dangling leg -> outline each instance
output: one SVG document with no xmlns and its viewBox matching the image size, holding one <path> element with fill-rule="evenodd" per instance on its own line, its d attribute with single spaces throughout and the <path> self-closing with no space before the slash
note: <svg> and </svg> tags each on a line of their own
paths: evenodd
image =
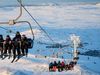
<svg viewBox="0 0 100 75">
<path fill-rule="evenodd" d="M 22 47 L 21 50 L 23 57 L 25 55 L 24 50 L 26 48 Z"/>
<path fill-rule="evenodd" d="M 16 61 L 14 62 L 17 62 L 21 57 L 21 53 L 20 48 L 21 47 L 17 48 L 17 55 L 18 53 Z"/>
<path fill-rule="evenodd" d="M 3 43 L 1 46 L 1 57 L 3 60 L 3 54 L 4 50 L 3 47 Z"/>
<path fill-rule="evenodd" d="M 18 59 L 21 57 L 21 53 L 20 48 L 17 49 Z"/>
<path fill-rule="evenodd" d="M 16 58 L 16 48 L 11 49 L 13 50 L 13 60 L 10 62 L 13 63 Z"/>
<path fill-rule="evenodd" d="M 11 51 L 12 47 L 10 44 L 8 50 L 9 56 L 8 54 L 8 59 L 10 59 L 11 55 Z"/>
<path fill-rule="evenodd" d="M 25 50 L 26 54 L 25 52 L 26 58 L 28 55 L 28 48 L 29 47 L 25 46 Z"/>
<path fill-rule="evenodd" d="M 0 58 L 2 58 L 2 47 L 0 47 Z"/>
<path fill-rule="evenodd" d="M 3 52 L 4 58 L 3 58 L 4 60 L 7 56 L 8 44 L 4 44 L 4 54 Z"/>
</svg>

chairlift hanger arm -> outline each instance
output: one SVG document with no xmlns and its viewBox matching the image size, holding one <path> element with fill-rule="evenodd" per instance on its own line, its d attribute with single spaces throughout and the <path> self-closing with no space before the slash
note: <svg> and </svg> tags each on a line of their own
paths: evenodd
<svg viewBox="0 0 100 75">
<path fill-rule="evenodd" d="M 30 13 L 24 6 L 22 3 L 19 2 L 21 1 L 17 0 L 19 3 L 30 16 L 34 21 L 41 29 L 47 36 L 54 44 L 55 42 L 53 40 L 48 34 L 41 26 L 37 21 Z"/>
<path fill-rule="evenodd" d="M 18 18 L 17 16 L 14 20 L 14 22 L 18 20 L 22 15 L 22 5 L 21 7 L 22 1 L 21 0 L 17 0 L 20 2 L 20 15 L 19 13 Z M 7 22 L 0 22 L 0 24 L 9 24 L 10 20 Z M 12 21 L 13 21 L 13 20 L 12 19 Z"/>
<path fill-rule="evenodd" d="M 22 15 L 22 7 L 20 3 L 20 12 L 19 16 L 15 19 L 14 20 L 10 20 L 7 22 L 0 22 L 0 24 L 9 24 L 9 26 L 11 21 L 13 25 L 14 23 L 15 25 L 15 21 L 17 21 Z M 0 26 L 0 28 L 1 28 L 10 32 L 10 33 L 14 33 L 15 34 L 15 32 L 13 32 L 13 31 Z M 22 2 L 23 1 L 19 0 L 20 2 L 21 4 Z M 31 28 L 31 27 L 30 26 L 30 28 Z"/>
<path fill-rule="evenodd" d="M 17 0 L 20 2 L 20 12 L 19 16 L 15 19 L 13 20 L 17 21 L 22 15 L 22 5 L 21 7 L 22 1 L 21 0 Z"/>
</svg>

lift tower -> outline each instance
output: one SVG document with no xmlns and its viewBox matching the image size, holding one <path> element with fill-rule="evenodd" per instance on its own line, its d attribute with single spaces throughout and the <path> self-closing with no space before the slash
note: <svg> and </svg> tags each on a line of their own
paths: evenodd
<svg viewBox="0 0 100 75">
<path fill-rule="evenodd" d="M 72 34 L 70 37 L 72 44 L 72 45 L 74 49 L 72 52 L 73 54 L 73 58 L 74 60 L 78 60 L 80 58 L 78 56 L 79 52 L 77 48 L 80 46 L 80 41 L 81 43 L 80 38 L 80 36 L 76 36 L 75 34 Z"/>
</svg>

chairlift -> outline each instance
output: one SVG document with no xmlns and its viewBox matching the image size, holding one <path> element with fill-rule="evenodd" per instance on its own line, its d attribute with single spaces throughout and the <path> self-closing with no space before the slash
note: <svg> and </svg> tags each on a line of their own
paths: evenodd
<svg viewBox="0 0 100 75">
<path fill-rule="evenodd" d="M 27 37 L 28 45 L 29 50 L 30 49 L 33 48 L 34 40 L 34 36 L 33 34 L 33 38 Z M 10 33 L 16 34 L 15 33 L 14 31 L 13 33 L 13 31 L 8 29 L 7 32 L 10 31 Z M 4 38 L 3 37 L 2 33 L 1 35 L 0 33 L 0 39 Z"/>
<path fill-rule="evenodd" d="M 20 2 L 20 12 L 18 16 L 14 19 L 12 20 L 7 21 L 9 22 L 0 22 L 0 24 L 1 24 L 14 25 L 20 23 L 25 23 L 29 25 L 33 38 L 32 40 L 32 38 L 28 38 L 28 48 L 33 48 L 34 40 L 34 35 L 31 24 L 29 23 L 31 22 L 25 21 L 18 21 L 18 20 L 22 15 L 22 5 L 21 7 L 22 1 L 21 0 L 17 0 Z M 16 33 L 11 30 L 4 27 L 1 27 L 0 25 L 0 29 L 1 28 L 5 30 L 11 32 L 9 33 L 14 33 L 14 34 Z"/>
</svg>

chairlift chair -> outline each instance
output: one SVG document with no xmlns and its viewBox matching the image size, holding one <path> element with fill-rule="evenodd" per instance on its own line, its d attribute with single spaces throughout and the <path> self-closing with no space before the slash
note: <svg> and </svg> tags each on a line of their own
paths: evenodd
<svg viewBox="0 0 100 75">
<path fill-rule="evenodd" d="M 28 47 L 29 49 L 33 48 L 33 40 L 30 38 L 28 38 Z"/>
</svg>

